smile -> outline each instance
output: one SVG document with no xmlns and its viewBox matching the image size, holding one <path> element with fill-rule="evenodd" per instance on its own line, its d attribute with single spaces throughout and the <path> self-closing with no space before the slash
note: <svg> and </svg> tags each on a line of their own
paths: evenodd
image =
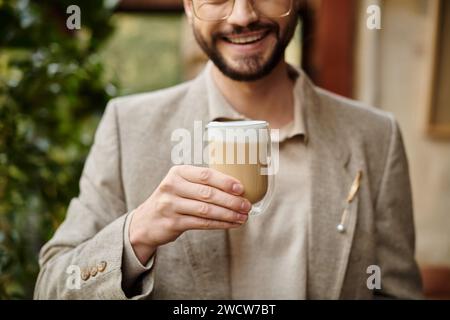
<svg viewBox="0 0 450 320">
<path fill-rule="evenodd" d="M 246 34 L 227 36 L 223 38 L 223 39 L 228 42 L 235 44 L 242 45 L 251 44 L 259 41 L 266 37 L 269 33 L 268 31 L 264 31 L 266 32 L 262 32 L 250 34 Z"/>
</svg>

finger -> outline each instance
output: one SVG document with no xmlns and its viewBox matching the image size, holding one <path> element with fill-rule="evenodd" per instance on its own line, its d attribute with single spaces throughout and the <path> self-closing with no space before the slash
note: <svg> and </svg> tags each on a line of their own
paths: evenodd
<svg viewBox="0 0 450 320">
<path fill-rule="evenodd" d="M 174 190 L 176 194 L 180 197 L 196 200 L 213 204 L 235 211 L 244 213 L 248 213 L 251 208 L 251 203 L 247 199 L 237 196 L 232 195 L 216 188 L 206 185 L 193 183 L 183 179 L 179 179 L 181 180 L 173 185 Z"/>
<path fill-rule="evenodd" d="M 208 203 L 184 198 L 178 198 L 174 203 L 174 211 L 180 214 L 196 216 L 197 217 L 233 223 L 237 223 L 242 224 L 246 222 L 248 218 L 247 214 L 236 212 L 223 207 Z"/>
<path fill-rule="evenodd" d="M 242 226 L 242 224 L 239 224 L 221 221 L 204 218 L 201 218 L 193 216 L 186 215 L 181 218 L 179 222 L 181 227 L 185 230 L 209 230 L 230 229 L 234 229 Z"/>
<path fill-rule="evenodd" d="M 242 195 L 244 191 L 244 188 L 240 181 L 230 176 L 224 174 L 216 170 L 208 168 L 191 166 L 180 166 L 179 174 L 185 179 L 193 183 L 208 185 L 224 191 L 230 193 L 237 195 Z"/>
</svg>

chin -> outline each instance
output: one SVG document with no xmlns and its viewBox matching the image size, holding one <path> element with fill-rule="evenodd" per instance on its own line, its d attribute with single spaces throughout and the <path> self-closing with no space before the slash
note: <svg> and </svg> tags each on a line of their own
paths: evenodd
<svg viewBox="0 0 450 320">
<path fill-rule="evenodd" d="M 240 60 L 235 60 L 231 62 L 227 62 L 226 70 L 225 74 L 235 74 L 237 78 L 247 79 L 252 80 L 257 80 L 261 78 L 269 73 L 274 69 L 269 67 L 269 61 L 265 60 L 266 61 L 261 61 L 261 59 L 238 59 Z"/>
</svg>

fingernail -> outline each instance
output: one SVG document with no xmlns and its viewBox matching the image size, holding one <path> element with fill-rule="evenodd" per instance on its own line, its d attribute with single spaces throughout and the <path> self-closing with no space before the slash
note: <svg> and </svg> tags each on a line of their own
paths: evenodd
<svg viewBox="0 0 450 320">
<path fill-rule="evenodd" d="M 232 191 L 237 194 L 241 194 L 244 190 L 242 185 L 240 184 L 234 184 L 232 188 Z"/>
<path fill-rule="evenodd" d="M 250 210 L 251 206 L 251 204 L 247 201 L 243 201 L 241 205 L 241 210 L 247 212 Z"/>
<path fill-rule="evenodd" d="M 238 214 L 238 220 L 242 223 L 246 221 L 247 221 L 248 217 L 248 215 Z"/>
</svg>

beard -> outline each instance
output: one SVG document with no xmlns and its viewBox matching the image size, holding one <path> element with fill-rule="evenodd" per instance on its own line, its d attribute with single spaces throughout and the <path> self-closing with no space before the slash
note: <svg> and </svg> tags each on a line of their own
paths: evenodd
<svg viewBox="0 0 450 320">
<path fill-rule="evenodd" d="M 291 19 L 284 32 L 280 35 L 280 28 L 278 24 L 274 23 L 266 23 L 256 22 L 251 24 L 246 27 L 234 26 L 231 32 L 216 32 L 212 34 L 210 43 L 209 44 L 194 25 L 193 30 L 194 35 L 198 43 L 207 56 L 224 75 L 236 81 L 253 81 L 258 80 L 270 74 L 284 57 L 285 50 L 293 36 L 297 23 L 297 19 Z M 226 36 L 231 34 L 236 35 L 253 31 L 266 31 L 268 34 L 264 37 L 269 37 L 272 33 L 276 38 L 276 42 L 269 55 L 265 58 L 263 54 L 258 54 L 241 57 L 236 61 L 235 66 L 232 66 L 221 53 L 218 49 L 217 43 L 224 40 Z"/>
</svg>

